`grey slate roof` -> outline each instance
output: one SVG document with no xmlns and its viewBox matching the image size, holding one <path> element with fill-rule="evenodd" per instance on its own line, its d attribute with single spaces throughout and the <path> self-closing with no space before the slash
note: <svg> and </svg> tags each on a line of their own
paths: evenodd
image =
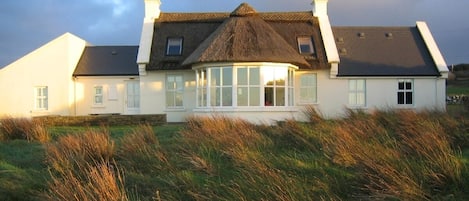
<svg viewBox="0 0 469 201">
<path fill-rule="evenodd" d="M 191 69 L 191 64 L 203 62 L 263 61 L 293 63 L 304 69 L 323 69 L 328 68 L 325 52 L 320 33 L 318 20 L 314 17 L 310 11 L 298 12 L 258 13 L 247 4 L 243 4 L 232 13 L 161 13 L 160 18 L 155 20 L 154 34 L 150 62 L 147 66 L 147 70 L 166 70 Z M 168 37 L 183 37 L 183 51 L 181 56 L 166 56 L 165 51 Z M 297 38 L 301 36 L 309 36 L 313 37 L 316 55 L 301 55 L 298 51 Z M 222 39 L 228 39 L 230 32 L 241 37 L 228 43 L 221 43 Z M 245 41 L 255 41 L 252 45 Z M 216 52 L 217 46 L 222 51 Z"/>
<path fill-rule="evenodd" d="M 440 74 L 417 28 L 418 27 L 332 27 L 340 57 L 339 72 L 338 76 L 439 76 Z"/>
<path fill-rule="evenodd" d="M 73 75 L 76 76 L 118 76 L 139 75 L 138 66 L 136 62 L 138 50 L 138 46 L 93 46 L 89 47 L 86 47 Z"/>
</svg>

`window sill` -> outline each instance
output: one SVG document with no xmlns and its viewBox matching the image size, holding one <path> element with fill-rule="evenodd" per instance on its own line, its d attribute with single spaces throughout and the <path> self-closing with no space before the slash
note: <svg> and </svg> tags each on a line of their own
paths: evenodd
<svg viewBox="0 0 469 201">
<path fill-rule="evenodd" d="M 95 109 L 102 109 L 107 108 L 103 105 L 94 105 L 90 108 Z"/>
<path fill-rule="evenodd" d="M 297 103 L 298 106 L 302 106 L 315 105 L 320 105 L 320 103 L 318 102 L 314 102 L 310 103 Z"/>
<path fill-rule="evenodd" d="M 167 112 L 186 112 L 188 111 L 184 108 L 168 108 L 163 111 Z"/>
<path fill-rule="evenodd" d="M 216 108 L 199 108 L 192 110 L 195 112 L 205 113 L 218 112 L 298 112 L 301 110 L 297 107 L 292 107 L 294 106 L 288 107 L 281 107 L 267 106 L 265 107 L 236 107 Z"/>
<path fill-rule="evenodd" d="M 50 111 L 48 110 L 34 110 L 30 111 L 31 115 L 36 116 L 45 116 L 50 114 Z"/>
</svg>

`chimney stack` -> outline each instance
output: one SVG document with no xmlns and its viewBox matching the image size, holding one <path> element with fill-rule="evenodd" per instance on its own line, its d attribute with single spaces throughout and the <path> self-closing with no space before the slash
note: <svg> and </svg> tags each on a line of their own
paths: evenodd
<svg viewBox="0 0 469 201">
<path fill-rule="evenodd" d="M 160 0 L 144 0 L 145 6 L 145 18 L 148 19 L 155 19 L 159 18 L 161 12 L 160 8 L 161 2 Z"/>
<path fill-rule="evenodd" d="M 313 0 L 312 4 L 313 8 L 313 14 L 315 17 L 324 16 L 328 16 L 327 10 L 328 0 Z"/>
</svg>

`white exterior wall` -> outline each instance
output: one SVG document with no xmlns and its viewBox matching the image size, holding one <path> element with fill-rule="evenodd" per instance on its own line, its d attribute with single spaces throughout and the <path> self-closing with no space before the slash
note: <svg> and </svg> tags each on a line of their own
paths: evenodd
<svg viewBox="0 0 469 201">
<path fill-rule="evenodd" d="M 2 94 L 2 101 L 0 101 L 0 115 L 9 115 L 17 117 L 27 117 L 49 115 L 73 115 L 73 84 L 72 75 L 86 45 L 85 41 L 71 34 L 66 33 L 16 61 L 15 62 L 0 70 L 0 90 Z M 48 111 L 43 111 L 35 110 L 35 103 L 34 88 L 40 86 L 48 86 Z"/>
<path fill-rule="evenodd" d="M 76 97 L 75 95 L 76 108 L 73 109 L 77 111 L 76 115 L 104 114 L 126 114 L 126 82 L 138 80 L 138 77 L 132 77 L 122 76 L 118 77 L 114 76 L 106 76 L 104 77 L 79 77 L 75 78 L 75 83 Z M 95 88 L 97 86 L 103 86 L 103 104 L 94 104 Z"/>
<path fill-rule="evenodd" d="M 196 80 L 195 71 L 191 70 L 187 70 L 183 71 L 148 71 L 146 76 L 140 76 L 141 84 L 141 114 L 167 114 L 167 122 L 184 122 L 188 115 L 192 114 L 194 108 L 196 103 Z M 184 108 L 178 109 L 166 109 L 166 88 L 165 84 L 167 74 L 176 75 L 183 75 L 184 79 Z"/>
<path fill-rule="evenodd" d="M 202 109 L 196 108 L 196 93 L 195 72 L 191 70 L 187 71 L 156 71 L 151 72 L 146 76 L 141 77 L 142 94 L 142 114 L 167 114 L 167 118 L 168 122 L 184 122 L 187 117 L 192 115 L 197 116 L 215 116 L 219 115 L 236 118 L 240 118 L 257 123 L 265 123 L 269 124 L 276 121 L 280 121 L 288 119 L 305 120 L 304 110 L 304 106 L 309 105 L 298 103 L 299 97 L 300 75 L 307 73 L 313 73 L 317 75 L 317 102 L 308 104 L 314 106 L 326 118 L 339 118 L 343 116 L 346 108 L 362 109 L 366 111 L 372 111 L 376 109 L 389 109 L 393 108 L 422 110 L 427 109 L 437 109 L 444 110 L 446 105 L 445 100 L 445 79 L 441 78 L 409 78 L 393 77 L 365 78 L 361 77 L 355 78 L 342 78 L 330 79 L 330 70 L 304 71 L 297 71 L 295 74 L 295 106 L 291 107 L 262 107 L 242 108 L 230 107 L 222 108 Z M 167 74 L 183 74 L 185 82 L 184 99 L 184 109 L 172 110 L 166 109 L 166 99 L 165 80 Z M 349 79 L 366 79 L 366 106 L 361 108 L 350 107 L 348 103 L 349 83 Z M 412 79 L 414 90 L 414 105 L 397 105 L 398 79 Z"/>
<path fill-rule="evenodd" d="M 327 118 L 336 118 L 340 117 L 344 114 L 345 108 L 362 109 L 366 111 L 372 111 L 378 109 L 386 110 L 389 109 L 413 109 L 418 111 L 425 110 L 431 110 L 436 109 L 444 111 L 446 107 L 445 96 L 446 98 L 446 88 L 445 79 L 441 78 L 416 78 L 394 77 L 386 78 L 382 77 L 378 78 L 365 78 L 361 77 L 355 78 L 346 78 L 328 79 L 329 74 L 322 72 L 318 72 L 318 103 L 313 105 Z M 348 81 L 351 79 L 366 79 L 366 107 L 360 108 L 350 107 L 348 103 Z M 397 105 L 398 81 L 401 79 L 409 79 L 413 80 L 413 105 Z"/>
</svg>

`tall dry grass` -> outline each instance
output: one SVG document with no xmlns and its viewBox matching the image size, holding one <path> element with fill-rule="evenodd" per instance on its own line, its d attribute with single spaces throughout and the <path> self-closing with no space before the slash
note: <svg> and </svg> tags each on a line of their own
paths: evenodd
<svg viewBox="0 0 469 201">
<path fill-rule="evenodd" d="M 110 137 L 106 128 L 101 131 L 90 130 L 82 134 L 68 135 L 58 138 L 57 142 L 51 143 L 46 146 L 46 159 L 49 166 L 52 179 L 48 184 L 48 189 L 43 196 L 48 200 L 83 200 L 87 201 L 110 200 L 129 200 L 124 185 L 123 174 L 114 161 L 115 143 Z"/>
<path fill-rule="evenodd" d="M 119 162 L 123 164 L 128 167 L 131 167 L 135 164 L 140 164 L 139 166 L 135 166 L 136 171 L 145 172 L 153 172 L 160 171 L 169 167 L 168 160 L 165 151 L 161 147 L 160 143 L 151 125 L 146 124 L 144 125 L 140 125 L 129 134 L 125 135 L 120 141 L 120 145 L 116 155 L 119 160 Z"/>
<path fill-rule="evenodd" d="M 95 161 L 109 161 L 113 158 L 115 150 L 115 142 L 110 137 L 108 131 L 89 130 L 82 134 L 72 134 L 61 137 L 56 142 L 48 144 L 46 147 L 46 159 L 48 163 L 53 169 L 55 171 L 60 172 L 64 172 L 78 168 L 78 166 Z"/>
<path fill-rule="evenodd" d="M 14 140 L 16 139 L 32 141 L 44 143 L 50 141 L 51 137 L 46 127 L 43 122 L 38 121 L 34 121 L 30 119 L 24 118 L 16 118 L 8 116 L 0 118 L 0 140 Z"/>
<path fill-rule="evenodd" d="M 124 185 L 123 173 L 112 163 L 104 161 L 97 161 L 93 162 L 87 162 L 81 165 L 78 170 L 67 170 L 58 175 L 53 175 L 51 182 L 49 182 L 47 193 L 42 197 L 52 201 L 65 201 L 63 200 L 72 201 L 72 200 L 79 201 L 125 201 L 129 200 Z M 75 173 L 80 170 L 80 174 Z"/>
<path fill-rule="evenodd" d="M 388 199 L 392 198 L 402 200 L 430 200 L 431 196 L 439 193 L 438 191 L 448 185 L 454 185 L 460 182 L 462 166 L 457 154 L 452 147 L 444 128 L 447 125 L 442 125 L 442 120 L 428 113 L 419 113 L 404 110 L 394 111 L 380 111 L 370 114 L 349 110 L 347 117 L 331 126 L 330 131 L 322 133 L 320 139 L 326 155 L 330 157 L 333 162 L 339 165 L 355 169 L 362 179 L 357 188 L 363 192 L 354 196 L 370 199 Z"/>
</svg>

